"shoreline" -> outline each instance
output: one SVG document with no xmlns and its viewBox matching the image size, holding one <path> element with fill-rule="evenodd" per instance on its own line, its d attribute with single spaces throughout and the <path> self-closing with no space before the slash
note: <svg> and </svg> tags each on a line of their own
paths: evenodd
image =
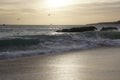
<svg viewBox="0 0 120 80">
<path fill-rule="evenodd" d="M 17 56 L 19 57 L 6 58 L 0 58 L 0 61 L 5 60 L 17 59 L 21 58 L 25 58 L 38 57 L 43 56 L 41 57 L 47 56 L 45 57 L 55 55 L 61 55 L 73 53 L 80 52 L 80 53 L 88 51 L 95 50 L 108 49 L 120 48 L 120 46 L 110 46 L 108 47 L 99 47 L 93 48 L 83 49 L 79 50 L 79 49 L 68 51 L 60 53 L 56 53 L 44 54 L 39 54 L 35 55 L 37 54 L 33 55 L 34 54 L 30 55 L 20 56 L 21 57 Z"/>
<path fill-rule="evenodd" d="M 60 54 L 55 54 L 43 55 L 35 56 L 23 57 L 11 59 L 4 60 L 0 60 L 0 80 L 75 80 L 84 80 L 82 79 L 89 80 L 120 80 L 120 75 L 119 77 L 120 71 L 120 63 L 119 65 L 120 57 L 120 48 L 110 48 L 106 47 L 108 48 L 102 48 L 94 49 L 79 51 L 68 52 Z"/>
</svg>

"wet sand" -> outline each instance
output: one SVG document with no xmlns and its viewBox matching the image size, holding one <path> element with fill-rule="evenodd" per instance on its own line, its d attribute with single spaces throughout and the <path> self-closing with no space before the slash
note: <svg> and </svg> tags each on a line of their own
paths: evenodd
<svg viewBox="0 0 120 80">
<path fill-rule="evenodd" d="M 99 49 L 94 49 L 83 51 L 70 52 L 70 53 L 59 54 L 45 55 L 36 56 L 13 59 L 5 60 L 0 60 L 0 80 L 120 80 L 120 48 L 103 48 Z"/>
</svg>

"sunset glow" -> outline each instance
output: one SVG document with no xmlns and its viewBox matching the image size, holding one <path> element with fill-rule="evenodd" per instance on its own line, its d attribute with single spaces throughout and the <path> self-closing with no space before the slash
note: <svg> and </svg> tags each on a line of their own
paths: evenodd
<svg viewBox="0 0 120 80">
<path fill-rule="evenodd" d="M 115 21 L 120 19 L 120 0 L 84 0 L 0 0 L 0 24 L 57 24 L 55 25 L 62 24 L 67 24 L 71 25 L 76 24 L 74 25 L 94 23 L 98 22 Z"/>
<path fill-rule="evenodd" d="M 67 6 L 71 4 L 72 4 L 72 0 L 47 0 L 46 2 L 46 6 L 49 8 L 58 8 Z"/>
</svg>

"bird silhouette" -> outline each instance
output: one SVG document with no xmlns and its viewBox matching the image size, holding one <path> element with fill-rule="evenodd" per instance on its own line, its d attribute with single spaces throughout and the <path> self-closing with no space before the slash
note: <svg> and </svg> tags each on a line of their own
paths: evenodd
<svg viewBox="0 0 120 80">
<path fill-rule="evenodd" d="M 51 16 L 50 12 L 48 15 L 49 16 Z"/>
</svg>

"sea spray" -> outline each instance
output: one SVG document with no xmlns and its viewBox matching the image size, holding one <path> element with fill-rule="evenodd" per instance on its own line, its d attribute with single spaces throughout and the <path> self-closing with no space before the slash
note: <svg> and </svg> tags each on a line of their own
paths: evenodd
<svg viewBox="0 0 120 80">
<path fill-rule="evenodd" d="M 57 27 L 52 29 L 52 27 L 48 28 L 48 26 L 46 27 L 38 27 L 40 26 L 34 27 L 28 27 L 30 26 L 24 27 L 22 25 L 22 29 L 21 27 L 12 27 L 12 29 L 9 25 L 9 27 L 2 27 L 7 30 L 5 30 L 0 32 L 0 35 L 2 35 L 0 39 L 0 57 L 1 59 L 8 58 L 12 58 L 24 56 L 28 56 L 42 54 L 59 53 L 76 50 L 88 49 L 93 48 L 99 47 L 103 47 L 108 46 L 106 47 L 115 46 L 120 46 L 120 32 L 114 31 L 92 31 L 86 32 L 68 33 L 60 33 L 54 32 L 57 30 L 62 27 Z M 9 30 L 8 32 L 6 31 Z M 7 32 L 4 32 L 5 31 Z"/>
</svg>

